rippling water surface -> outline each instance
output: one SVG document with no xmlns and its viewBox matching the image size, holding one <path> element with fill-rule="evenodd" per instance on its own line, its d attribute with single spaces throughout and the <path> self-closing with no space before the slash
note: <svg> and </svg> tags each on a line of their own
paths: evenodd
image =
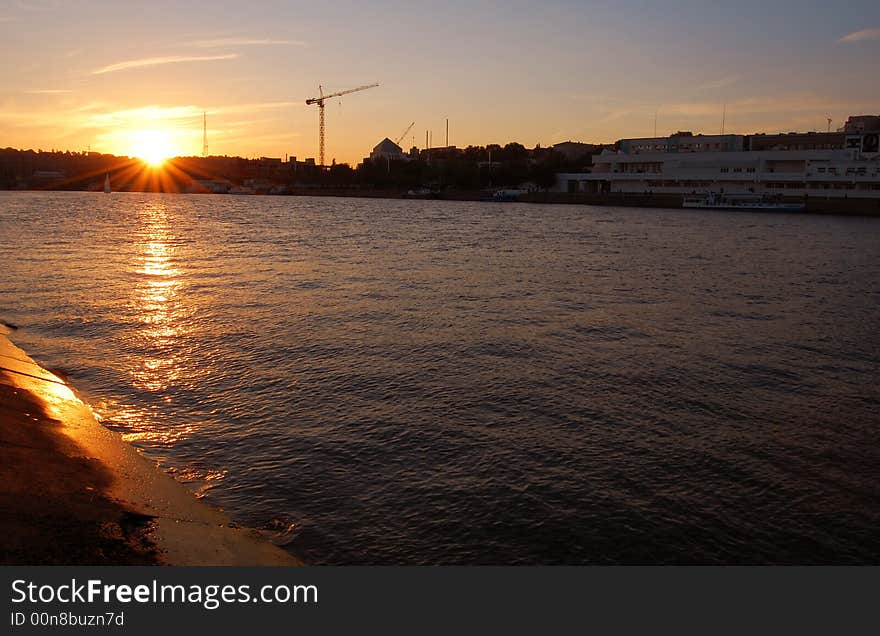
<svg viewBox="0 0 880 636">
<path fill-rule="evenodd" d="M 63 369 L 109 425 L 238 521 L 270 531 L 292 551 L 315 563 L 455 563 L 880 562 L 880 320 L 880 220 L 796 215 L 366 199 L 3 192 L 0 198 L 0 317 L 23 326 L 14 338 L 45 365 Z"/>
</svg>

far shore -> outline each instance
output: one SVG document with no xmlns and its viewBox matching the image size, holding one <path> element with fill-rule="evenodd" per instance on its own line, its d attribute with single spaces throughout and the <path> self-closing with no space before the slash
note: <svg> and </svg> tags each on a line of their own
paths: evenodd
<svg viewBox="0 0 880 636">
<path fill-rule="evenodd" d="M 90 410 L 63 378 L 42 368 L 7 338 L 8 331 L 0 325 L 0 565 L 301 565 L 300 561 L 253 530 L 236 526 L 224 513 L 200 500 L 97 421 Z"/>
</svg>

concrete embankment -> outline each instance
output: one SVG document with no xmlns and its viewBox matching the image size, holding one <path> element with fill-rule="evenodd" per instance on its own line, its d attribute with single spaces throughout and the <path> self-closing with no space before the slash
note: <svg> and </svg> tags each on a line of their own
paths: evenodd
<svg viewBox="0 0 880 636">
<path fill-rule="evenodd" d="M 189 565 L 298 565 L 299 561 L 249 528 L 236 527 L 223 512 L 201 501 L 96 420 L 91 410 L 62 378 L 37 365 L 25 352 L 11 343 L 0 326 L 0 565 L 76 564 L 101 565 L 145 564 Z"/>
<path fill-rule="evenodd" d="M 665 208 L 682 208 L 683 196 L 678 194 L 644 193 L 617 193 L 599 194 L 575 193 L 534 192 L 519 197 L 521 201 L 535 203 L 572 204 L 624 207 Z M 880 216 L 880 198 L 837 198 L 813 196 L 805 199 L 801 197 L 784 197 L 783 201 L 798 203 L 806 202 L 806 213 L 863 216 Z M 702 212 L 712 213 L 711 209 Z"/>
</svg>

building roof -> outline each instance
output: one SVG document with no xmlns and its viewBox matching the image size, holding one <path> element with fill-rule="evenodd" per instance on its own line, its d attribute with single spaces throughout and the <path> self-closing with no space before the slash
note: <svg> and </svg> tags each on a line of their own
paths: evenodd
<svg viewBox="0 0 880 636">
<path fill-rule="evenodd" d="M 373 152 L 376 153 L 389 153 L 387 154 L 401 153 L 403 152 L 402 148 L 386 137 L 379 144 L 374 147 Z"/>
</svg>

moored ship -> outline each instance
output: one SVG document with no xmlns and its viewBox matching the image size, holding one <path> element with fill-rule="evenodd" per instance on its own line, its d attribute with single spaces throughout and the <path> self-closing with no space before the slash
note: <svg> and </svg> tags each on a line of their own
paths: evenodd
<svg viewBox="0 0 880 636">
<path fill-rule="evenodd" d="M 786 202 L 777 197 L 770 197 L 760 194 L 729 194 L 710 192 L 705 194 L 685 196 L 682 204 L 683 208 L 742 210 L 766 210 L 789 211 L 805 211 L 805 203 Z"/>
</svg>

